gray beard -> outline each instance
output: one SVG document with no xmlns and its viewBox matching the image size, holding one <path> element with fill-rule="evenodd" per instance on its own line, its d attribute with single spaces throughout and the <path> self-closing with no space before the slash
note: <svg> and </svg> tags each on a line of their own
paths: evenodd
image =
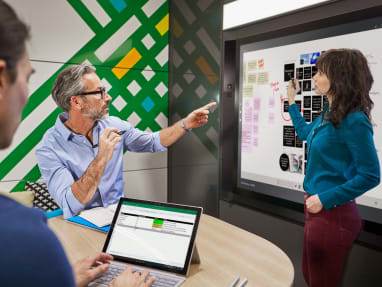
<svg viewBox="0 0 382 287">
<path fill-rule="evenodd" d="M 95 111 L 94 109 L 83 113 L 83 117 L 84 116 L 94 121 L 98 120 L 102 120 L 107 118 L 110 115 L 104 113 L 104 109 L 103 109 L 100 111 Z"/>
</svg>

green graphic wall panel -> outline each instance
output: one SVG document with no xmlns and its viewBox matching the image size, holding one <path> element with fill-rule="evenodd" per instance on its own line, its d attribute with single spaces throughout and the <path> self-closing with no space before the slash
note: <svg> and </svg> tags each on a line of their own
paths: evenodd
<svg viewBox="0 0 382 287">
<path fill-rule="evenodd" d="M 70 40 L 70 34 L 74 35 L 76 31 L 88 29 L 90 31 L 83 37 L 90 37 L 87 41 L 75 48 L 72 56 L 63 60 L 59 56 L 65 47 L 65 43 L 57 44 L 51 42 L 48 34 L 45 41 L 32 44 L 33 49 L 30 55 L 32 64 L 43 68 L 37 71 L 36 76 L 46 77 L 34 90 L 22 114 L 22 121 L 18 132 L 11 148 L 0 153 L 0 179 L 3 189 L 15 191 L 24 189 L 24 180 L 36 180 L 41 177 L 34 155 L 34 150 L 48 128 L 54 125 L 57 116 L 61 111 L 55 105 L 50 96 L 52 86 L 59 72 L 70 64 L 88 63 L 94 65 L 98 74 L 112 98 L 110 106 L 110 114 L 131 121 L 138 129 L 156 131 L 167 126 L 168 106 L 168 23 L 169 15 L 168 0 L 67 0 L 66 10 L 56 11 L 49 6 L 49 11 L 38 9 L 33 9 L 16 0 L 16 3 L 11 3 L 19 14 L 35 19 L 44 13 L 69 13 L 64 15 L 65 23 L 51 23 L 54 34 L 54 27 L 67 26 L 63 37 Z M 40 57 L 34 57 L 33 50 L 45 50 L 53 49 L 57 50 L 57 59 L 49 58 L 43 59 L 39 53 L 34 53 Z M 47 77 L 44 73 L 44 66 L 57 66 L 54 72 Z M 33 27 L 44 27 L 31 23 L 32 29 L 32 42 L 34 34 L 40 36 L 43 31 L 33 30 Z M 82 24 L 87 27 L 69 26 L 74 22 L 78 23 L 78 18 L 82 19 Z M 34 5 L 41 7 L 47 4 L 44 0 L 36 0 Z"/>
</svg>

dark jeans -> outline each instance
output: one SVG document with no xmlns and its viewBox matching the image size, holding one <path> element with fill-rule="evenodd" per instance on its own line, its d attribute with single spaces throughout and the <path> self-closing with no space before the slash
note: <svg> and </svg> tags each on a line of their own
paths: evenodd
<svg viewBox="0 0 382 287">
<path fill-rule="evenodd" d="M 354 241 L 361 230 L 362 224 L 355 201 L 351 201 L 341 206 L 335 207 L 330 210 L 322 209 L 319 213 L 315 214 L 310 213 L 305 209 L 305 218 L 304 239 L 302 267 L 304 277 L 309 287 L 313 287 L 320 286 L 320 287 L 339 286 L 346 257 Z M 310 196 L 308 195 L 305 200 Z"/>
</svg>

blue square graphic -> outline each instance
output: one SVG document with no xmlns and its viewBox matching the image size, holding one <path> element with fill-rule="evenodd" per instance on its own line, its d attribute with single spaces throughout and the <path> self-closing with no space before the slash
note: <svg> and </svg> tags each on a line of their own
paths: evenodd
<svg viewBox="0 0 382 287">
<path fill-rule="evenodd" d="M 150 97 L 146 97 L 146 99 L 142 102 L 141 106 L 142 105 L 144 109 L 148 112 L 151 111 L 151 110 L 155 105 L 153 101 L 152 101 Z"/>
<path fill-rule="evenodd" d="M 127 7 L 127 4 L 123 1 L 125 0 L 109 0 L 113 6 L 119 13 Z"/>
</svg>

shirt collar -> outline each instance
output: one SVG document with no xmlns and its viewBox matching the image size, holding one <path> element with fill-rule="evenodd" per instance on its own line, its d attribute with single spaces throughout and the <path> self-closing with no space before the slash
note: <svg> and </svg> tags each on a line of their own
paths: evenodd
<svg viewBox="0 0 382 287">
<path fill-rule="evenodd" d="M 65 112 L 58 115 L 55 126 L 56 130 L 62 135 L 64 139 L 69 140 L 75 136 L 76 134 L 71 131 L 64 123 L 68 120 L 68 114 L 69 113 Z M 95 121 L 95 123 L 93 129 L 94 131 L 94 127 L 99 127 L 98 121 Z"/>
<path fill-rule="evenodd" d="M 66 127 L 64 123 L 68 120 L 68 113 L 65 112 L 58 115 L 55 125 L 56 130 L 67 140 L 69 140 L 73 135 L 73 133 Z"/>
</svg>

